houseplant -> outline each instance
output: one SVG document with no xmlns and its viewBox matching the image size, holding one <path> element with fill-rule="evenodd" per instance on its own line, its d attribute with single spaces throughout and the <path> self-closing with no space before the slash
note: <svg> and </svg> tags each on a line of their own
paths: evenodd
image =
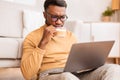
<svg viewBox="0 0 120 80">
<path fill-rule="evenodd" d="M 102 21 L 103 21 L 107 22 L 111 20 L 111 17 L 114 12 L 110 7 L 106 7 L 108 8 L 102 13 Z"/>
</svg>

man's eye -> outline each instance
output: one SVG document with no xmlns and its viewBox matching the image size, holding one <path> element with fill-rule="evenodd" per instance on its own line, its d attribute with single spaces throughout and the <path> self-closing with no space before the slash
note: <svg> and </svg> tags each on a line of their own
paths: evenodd
<svg viewBox="0 0 120 80">
<path fill-rule="evenodd" d="M 61 20 L 62 19 L 66 18 L 66 16 L 61 16 Z"/>
<path fill-rule="evenodd" d="M 51 18 L 58 18 L 58 16 L 51 16 Z"/>
</svg>

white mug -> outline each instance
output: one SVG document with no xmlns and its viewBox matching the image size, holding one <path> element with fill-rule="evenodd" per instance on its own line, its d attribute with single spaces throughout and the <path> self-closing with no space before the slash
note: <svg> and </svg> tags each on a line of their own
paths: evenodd
<svg viewBox="0 0 120 80">
<path fill-rule="evenodd" d="M 56 37 L 61 37 L 62 38 L 66 36 L 66 28 L 64 27 L 60 27 L 56 28 L 57 33 L 56 31 Z"/>
</svg>

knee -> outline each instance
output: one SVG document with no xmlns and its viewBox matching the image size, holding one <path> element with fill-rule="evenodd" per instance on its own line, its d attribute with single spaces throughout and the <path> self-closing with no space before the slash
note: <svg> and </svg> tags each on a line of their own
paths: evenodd
<svg viewBox="0 0 120 80">
<path fill-rule="evenodd" d="M 120 73 L 120 65 L 114 64 L 106 64 L 101 67 L 101 68 L 105 70 L 105 71 L 114 72 L 118 72 L 119 71 Z"/>
<path fill-rule="evenodd" d="M 102 78 L 102 80 L 111 80 L 116 79 L 116 80 L 120 79 L 120 75 L 119 77 L 120 73 L 120 65 L 114 64 L 106 64 L 100 68 L 102 69 L 100 70 L 103 70 L 104 74 Z"/>
</svg>

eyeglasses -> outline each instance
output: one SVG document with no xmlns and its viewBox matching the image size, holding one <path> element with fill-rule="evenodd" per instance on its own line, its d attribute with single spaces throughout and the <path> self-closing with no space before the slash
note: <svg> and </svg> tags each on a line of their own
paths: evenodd
<svg viewBox="0 0 120 80">
<path fill-rule="evenodd" d="M 49 14 L 51 13 L 46 12 L 51 18 L 52 21 L 55 22 L 59 19 L 63 22 L 67 20 L 68 16 L 67 18 L 67 15 L 60 16 Z"/>
</svg>

